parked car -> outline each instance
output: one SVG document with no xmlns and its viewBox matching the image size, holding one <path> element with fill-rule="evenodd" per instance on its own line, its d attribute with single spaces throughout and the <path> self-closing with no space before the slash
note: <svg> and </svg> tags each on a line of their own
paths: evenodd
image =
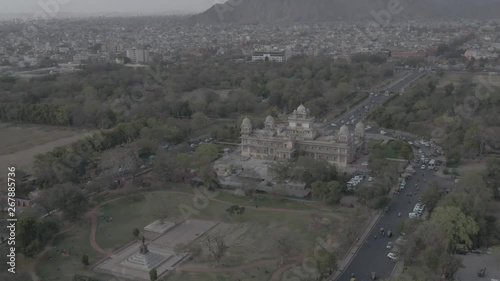
<svg viewBox="0 0 500 281">
<path fill-rule="evenodd" d="M 392 260 L 395 261 L 397 260 L 397 258 L 396 254 L 391 252 L 391 253 L 388 254 L 387 257 Z"/>
</svg>

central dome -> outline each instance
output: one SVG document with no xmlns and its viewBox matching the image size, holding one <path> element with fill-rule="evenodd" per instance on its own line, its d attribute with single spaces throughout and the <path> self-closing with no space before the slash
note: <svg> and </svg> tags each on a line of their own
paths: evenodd
<svg viewBox="0 0 500 281">
<path fill-rule="evenodd" d="M 348 135 L 349 133 L 349 128 L 345 125 L 344 125 L 340 128 L 339 133 L 339 135 Z"/>
<path fill-rule="evenodd" d="M 297 112 L 300 114 L 307 114 L 307 110 L 305 106 L 301 104 L 297 109 Z"/>
</svg>

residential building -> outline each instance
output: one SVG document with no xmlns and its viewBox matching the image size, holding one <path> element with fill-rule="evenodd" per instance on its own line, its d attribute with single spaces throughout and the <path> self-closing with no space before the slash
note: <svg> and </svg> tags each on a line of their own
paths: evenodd
<svg viewBox="0 0 500 281">
<path fill-rule="evenodd" d="M 133 49 L 126 50 L 126 56 L 130 59 L 132 63 L 136 64 L 137 63 L 148 63 L 149 61 L 149 52 L 148 50 L 138 49 L 133 48 Z"/>
<path fill-rule="evenodd" d="M 285 52 L 282 52 L 271 51 L 267 52 L 253 52 L 252 57 L 252 61 L 265 61 L 278 62 L 282 62 L 286 60 Z"/>
</svg>

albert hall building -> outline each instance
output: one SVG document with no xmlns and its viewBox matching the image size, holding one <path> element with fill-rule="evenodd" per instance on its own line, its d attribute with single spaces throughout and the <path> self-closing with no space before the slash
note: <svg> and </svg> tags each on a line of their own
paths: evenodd
<svg viewBox="0 0 500 281">
<path fill-rule="evenodd" d="M 317 130 L 313 128 L 315 118 L 309 115 L 309 110 L 301 105 L 288 116 L 288 124 L 276 124 L 275 120 L 272 116 L 268 116 L 265 121 L 263 129 L 254 129 L 249 118 L 244 119 L 241 126 L 241 152 L 242 156 L 264 159 L 274 160 L 279 159 L 291 159 L 297 156 L 301 152 L 318 160 L 325 160 L 339 167 L 345 167 L 354 160 L 356 151 L 364 144 L 364 126 L 360 121 L 357 125 L 352 133 L 346 125 L 341 127 L 337 134 L 325 136 L 320 136 Z"/>
</svg>

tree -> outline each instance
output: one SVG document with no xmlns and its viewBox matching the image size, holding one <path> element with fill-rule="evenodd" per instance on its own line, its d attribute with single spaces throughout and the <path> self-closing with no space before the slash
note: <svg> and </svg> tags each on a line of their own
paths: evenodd
<svg viewBox="0 0 500 281">
<path fill-rule="evenodd" d="M 435 222 L 443 228 L 445 235 L 446 243 L 448 251 L 452 254 L 457 248 L 457 244 L 461 244 L 463 243 L 468 247 L 472 247 L 472 239 L 479 231 L 479 227 L 472 217 L 467 216 L 457 207 L 437 207 L 434 211 L 431 217 L 431 221 Z"/>
<path fill-rule="evenodd" d="M 226 209 L 226 212 L 231 216 L 235 214 L 242 215 L 243 215 L 245 211 L 245 207 L 241 207 L 237 205 L 232 205 L 232 206 Z"/>
<path fill-rule="evenodd" d="M 428 209 L 429 213 L 433 213 L 432 212 L 437 205 L 442 196 L 439 190 L 439 185 L 438 187 L 437 182 L 433 182 L 423 193 L 422 196 L 422 203 L 425 204 Z"/>
<path fill-rule="evenodd" d="M 210 190 L 214 190 L 219 187 L 219 179 L 217 174 L 213 169 L 211 165 L 208 164 L 201 168 L 200 173 L 203 180 L 203 182 L 206 188 Z"/>
<path fill-rule="evenodd" d="M 157 271 L 154 267 L 153 269 L 151 269 L 149 273 L 150 277 L 150 281 L 154 281 L 158 280 L 158 276 Z"/>
<path fill-rule="evenodd" d="M 220 265 L 221 260 L 225 255 L 230 246 L 227 243 L 227 231 L 222 231 L 220 230 L 213 233 L 207 233 L 201 241 L 201 244 L 208 250 L 212 257 L 215 261 L 217 265 Z"/>
<path fill-rule="evenodd" d="M 77 187 L 72 185 L 64 184 L 56 187 L 54 193 L 57 194 L 57 198 L 55 200 L 55 206 L 61 210 L 68 219 L 73 221 L 81 218 L 87 211 L 89 207 L 87 198 L 81 189 Z"/>
<path fill-rule="evenodd" d="M 178 153 L 161 150 L 157 155 L 153 168 L 153 172 L 155 176 L 161 181 L 174 182 L 178 182 L 182 181 L 187 173 L 187 170 L 192 167 L 192 162 L 190 155 L 183 153 Z"/>
<path fill-rule="evenodd" d="M 42 250 L 46 243 L 54 234 L 58 232 L 59 227 L 56 222 L 52 221 L 40 221 L 33 217 L 26 217 L 20 219 L 17 226 L 17 236 L 16 245 L 22 253 L 28 257 L 32 257 L 38 253 Z"/>
<path fill-rule="evenodd" d="M 318 273 L 318 277 L 317 280 L 323 280 L 324 276 L 327 276 L 331 272 L 336 271 L 338 266 L 336 256 L 330 249 L 326 249 L 322 247 L 318 247 L 314 249 L 314 253 L 312 257 L 313 264 Z"/>
<path fill-rule="evenodd" d="M 197 147 L 195 152 L 196 158 L 197 156 L 199 166 L 203 166 L 208 164 L 217 159 L 219 152 L 217 145 L 213 144 L 202 144 Z"/>
<path fill-rule="evenodd" d="M 135 239 L 136 238 L 139 236 L 140 232 L 138 228 L 134 228 L 132 233 Z"/>
<path fill-rule="evenodd" d="M 322 182 L 317 181 L 312 184 L 312 191 L 315 198 L 319 199 L 328 204 L 338 204 L 342 198 L 343 194 L 341 185 L 338 181 Z"/>
<path fill-rule="evenodd" d="M 89 259 L 87 255 L 83 255 L 81 258 L 81 261 L 84 266 L 88 266 L 89 264 Z"/>
<path fill-rule="evenodd" d="M 484 179 L 488 187 L 492 190 L 494 200 L 500 200 L 500 160 L 498 159 L 490 159 L 487 163 L 487 168 L 484 174 Z"/>
<path fill-rule="evenodd" d="M 193 130 L 199 130 L 205 128 L 206 128 L 207 125 L 209 120 L 207 116 L 202 112 L 197 112 L 192 115 L 192 117 L 191 126 Z"/>
<path fill-rule="evenodd" d="M 292 164 L 290 161 L 286 160 L 279 160 L 272 162 L 269 166 L 269 172 L 270 174 L 273 178 L 275 180 L 279 183 L 284 183 L 285 179 L 289 177 L 292 170 Z"/>
<path fill-rule="evenodd" d="M 274 242 L 273 247 L 278 251 L 281 257 L 281 265 L 283 265 L 285 261 L 285 259 L 290 253 L 292 249 L 293 243 L 293 242 L 288 234 L 275 238 Z"/>
<path fill-rule="evenodd" d="M 447 96 L 448 94 L 448 96 L 452 94 L 455 88 L 454 89 L 454 84 L 452 83 L 448 83 L 448 84 L 444 86 L 444 89 Z"/>
<path fill-rule="evenodd" d="M 56 201 L 58 197 L 56 192 L 57 192 L 56 188 L 51 187 L 53 188 L 44 189 L 39 192 L 38 196 L 34 201 L 41 207 L 42 207 L 43 211 L 48 214 L 49 213 L 56 208 L 57 204 L 57 201 Z"/>
</svg>

